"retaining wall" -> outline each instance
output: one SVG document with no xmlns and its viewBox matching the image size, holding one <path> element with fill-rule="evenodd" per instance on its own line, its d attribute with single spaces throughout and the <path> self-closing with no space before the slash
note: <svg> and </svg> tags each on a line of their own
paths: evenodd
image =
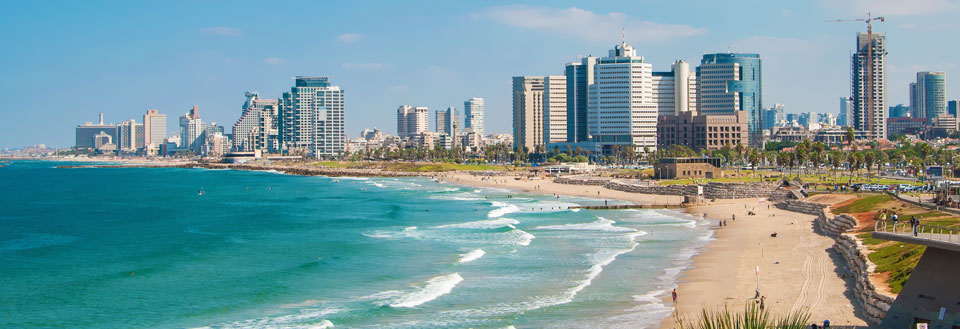
<svg viewBox="0 0 960 329">
<path fill-rule="evenodd" d="M 826 205 L 808 202 L 792 200 L 776 203 L 777 208 L 817 216 L 814 222 L 814 228 L 817 233 L 834 238 L 835 242 L 834 249 L 841 254 L 847 267 L 849 275 L 853 275 L 855 281 L 854 294 L 860 302 L 862 306 L 868 321 L 874 325 L 878 325 L 897 296 L 878 292 L 868 276 L 875 271 L 876 266 L 867 258 L 868 250 L 852 233 L 845 233 L 857 225 L 856 218 L 843 214 L 830 218 L 831 214 Z"/>
<path fill-rule="evenodd" d="M 625 183 L 603 178 L 577 177 L 562 177 L 554 180 L 555 183 L 577 185 L 602 186 L 609 189 L 633 193 L 660 195 L 670 195 L 677 196 L 696 195 L 698 191 L 698 185 L 644 185 Z M 776 200 L 782 200 L 788 198 L 790 191 L 779 190 L 773 185 L 754 183 L 724 183 L 712 182 L 702 186 L 705 199 L 731 199 L 754 198 L 770 198 Z"/>
</svg>

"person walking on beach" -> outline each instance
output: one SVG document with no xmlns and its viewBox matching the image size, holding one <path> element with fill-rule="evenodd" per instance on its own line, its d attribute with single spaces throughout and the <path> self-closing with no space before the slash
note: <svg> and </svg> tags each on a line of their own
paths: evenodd
<svg viewBox="0 0 960 329">
<path fill-rule="evenodd" d="M 678 299 L 678 294 L 676 288 L 674 288 L 672 292 L 672 299 L 674 304 L 676 304 Z"/>
</svg>

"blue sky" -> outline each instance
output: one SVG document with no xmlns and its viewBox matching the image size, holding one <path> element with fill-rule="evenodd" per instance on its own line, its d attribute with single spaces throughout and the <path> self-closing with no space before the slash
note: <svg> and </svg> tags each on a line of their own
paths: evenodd
<svg viewBox="0 0 960 329">
<path fill-rule="evenodd" d="M 79 2 L 3 1 L 0 5 L 0 62 L 4 63 L 0 86 L 6 97 L 0 147 L 18 147 L 40 143 L 63 146 L 73 145 L 74 125 L 94 120 L 101 111 L 109 123 L 135 118 L 139 123 L 146 108 L 155 108 L 168 115 L 168 131 L 176 130 L 176 118 L 197 104 L 205 120 L 229 126 L 238 118 L 245 90 L 258 90 L 263 97 L 275 98 L 291 87 L 295 75 L 328 75 L 347 92 L 347 132 L 353 138 L 363 128 L 376 126 L 395 134 L 395 110 L 398 105 L 428 106 L 433 110 L 451 106 L 461 109 L 466 98 L 485 97 L 487 132 L 510 132 L 510 77 L 518 75 L 562 74 L 563 65 L 581 55 L 603 55 L 619 40 L 622 27 L 628 41 L 658 70 L 666 70 L 676 58 L 697 64 L 702 54 L 727 51 L 760 53 L 763 60 L 763 106 L 785 103 L 788 112 L 838 112 L 838 98 L 849 94 L 849 57 L 855 42 L 855 32 L 866 29 L 863 23 L 825 23 L 828 19 L 861 17 L 868 11 L 889 17 L 874 30 L 888 33 L 888 89 L 890 104 L 907 103 L 907 85 L 921 69 L 947 71 L 947 99 L 960 98 L 960 88 L 952 80 L 960 46 L 952 36 L 960 30 L 955 18 L 960 6 L 957 0 L 737 1 L 611 1 L 607 2 L 327 1 L 91 1 Z"/>
</svg>

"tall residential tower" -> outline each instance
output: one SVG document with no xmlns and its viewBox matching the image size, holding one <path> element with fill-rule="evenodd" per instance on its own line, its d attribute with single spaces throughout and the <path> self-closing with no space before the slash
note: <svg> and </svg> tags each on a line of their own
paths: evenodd
<svg viewBox="0 0 960 329">
<path fill-rule="evenodd" d="M 857 44 L 856 51 L 852 57 L 852 93 L 851 98 L 853 109 L 853 125 L 856 130 L 864 131 L 874 138 L 883 138 L 887 137 L 886 126 L 887 115 L 886 96 L 886 60 L 885 33 L 872 33 L 872 37 L 868 37 L 868 33 L 859 33 L 857 37 Z M 867 63 L 868 51 L 872 52 L 872 63 Z M 867 81 L 868 74 L 871 81 Z"/>
</svg>

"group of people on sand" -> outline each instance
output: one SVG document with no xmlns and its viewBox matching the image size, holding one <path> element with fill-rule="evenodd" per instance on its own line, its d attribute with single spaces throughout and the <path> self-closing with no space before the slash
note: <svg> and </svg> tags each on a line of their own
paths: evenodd
<svg viewBox="0 0 960 329">
<path fill-rule="evenodd" d="M 895 231 L 899 220 L 899 215 L 895 212 L 891 210 L 883 209 L 878 216 L 880 221 L 886 223 L 888 218 L 892 222 Z M 914 236 L 918 236 L 918 232 L 920 221 L 916 216 L 910 216 L 909 223 Z"/>
</svg>

